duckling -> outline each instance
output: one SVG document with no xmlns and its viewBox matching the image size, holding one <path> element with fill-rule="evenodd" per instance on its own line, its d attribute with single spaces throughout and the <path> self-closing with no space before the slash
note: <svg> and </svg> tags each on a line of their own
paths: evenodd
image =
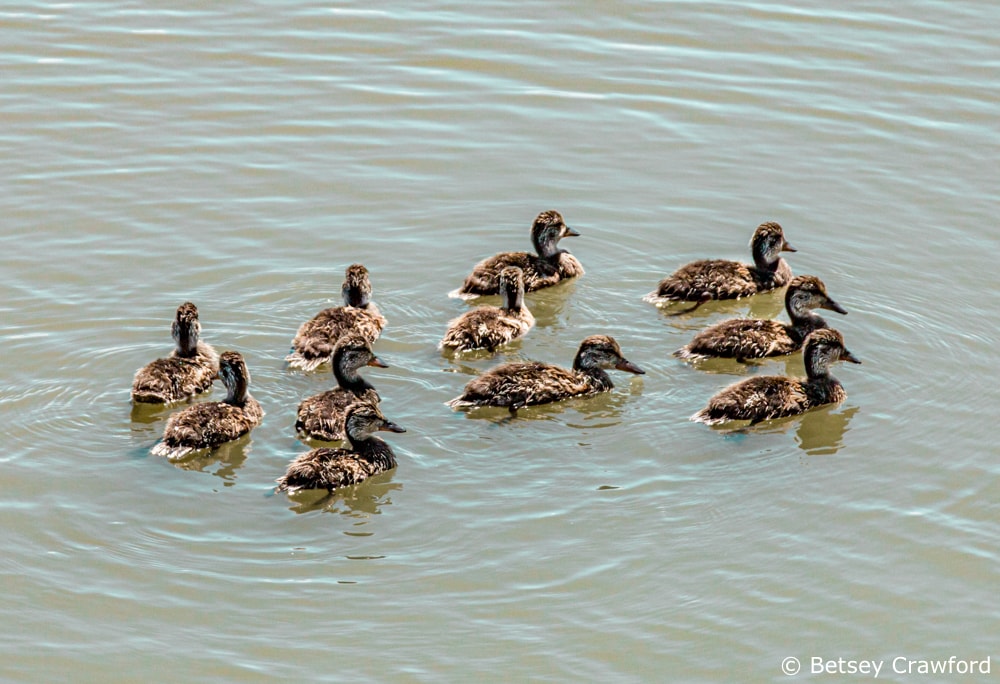
<svg viewBox="0 0 1000 684">
<path fill-rule="evenodd" d="M 293 492 L 303 489 L 325 489 L 333 490 L 339 487 L 360 483 L 370 477 L 396 467 L 397 463 L 393 452 L 387 443 L 373 434 L 377 431 L 387 431 L 404 434 L 405 429 L 387 420 L 376 405 L 365 401 L 357 401 L 346 410 L 345 429 L 351 448 L 316 448 L 295 458 L 289 465 L 284 476 L 276 480 L 278 484 L 276 490 Z"/>
<path fill-rule="evenodd" d="M 346 269 L 342 292 L 344 306 L 327 308 L 300 326 L 292 343 L 292 351 L 285 359 L 290 367 L 310 371 L 314 370 L 324 362 L 331 359 L 336 342 L 342 336 L 351 332 L 359 334 L 372 343 L 379 337 L 386 321 L 370 298 L 372 289 L 367 269 L 362 264 L 353 264 Z"/>
<path fill-rule="evenodd" d="M 733 420 L 749 420 L 751 425 L 770 419 L 799 414 L 817 406 L 844 401 L 847 395 L 841 383 L 829 373 L 829 365 L 840 360 L 858 364 L 862 363 L 845 348 L 842 334 L 833 329 L 823 328 L 813 332 L 805 339 L 804 356 L 807 379 L 791 378 L 783 376 L 756 376 L 730 385 L 712 397 L 705 408 L 693 415 L 690 420 L 711 425 Z"/>
<path fill-rule="evenodd" d="M 748 358 L 760 358 L 790 354 L 800 349 L 806 336 L 815 330 L 828 327 L 826 321 L 812 310 L 818 308 L 824 308 L 846 315 L 847 311 L 830 297 L 823 282 L 815 276 L 796 276 L 790 283 L 785 294 L 785 304 L 791 323 L 787 324 L 772 320 L 742 319 L 729 319 L 708 327 L 697 334 L 689 344 L 674 352 L 675 356 L 688 360 L 712 357 L 735 358 L 741 361 Z"/>
<path fill-rule="evenodd" d="M 478 263 L 460 288 L 449 294 L 454 297 L 469 299 L 482 295 L 494 295 L 500 293 L 499 274 L 505 267 L 516 266 L 522 269 L 525 290 L 530 292 L 557 284 L 562 280 L 583 275 L 584 269 L 578 260 L 566 250 L 557 248 L 560 238 L 581 235 L 566 224 L 558 211 L 544 211 L 537 216 L 531 228 L 531 239 L 538 256 L 523 252 L 510 252 L 497 254 Z"/>
<path fill-rule="evenodd" d="M 465 313 L 449 323 L 449 327 L 438 347 L 462 352 L 479 349 L 494 351 L 499 347 L 523 336 L 534 326 L 535 319 L 524 303 L 524 286 L 522 269 L 516 267 L 506 267 L 499 274 L 500 289 L 503 300 L 502 307 L 483 306 Z"/>
<path fill-rule="evenodd" d="M 338 441 L 344 439 L 344 420 L 346 409 L 358 399 L 377 404 L 380 398 L 374 387 L 357 373 L 358 369 L 364 366 L 388 368 L 386 364 L 373 353 L 368 342 L 361 335 L 351 334 L 340 339 L 335 348 L 332 362 L 333 374 L 338 384 L 336 388 L 306 398 L 299 404 L 295 426 L 296 430 L 308 437 L 328 441 Z"/>
<path fill-rule="evenodd" d="M 614 385 L 604 369 L 611 368 L 637 374 L 644 374 L 643 370 L 624 358 L 617 342 L 610 336 L 594 335 L 582 340 L 571 370 L 556 366 L 537 362 L 519 362 L 503 364 L 488 371 L 468 382 L 462 395 L 446 403 L 453 408 L 488 406 L 507 407 L 512 413 L 525 406 L 552 402 L 612 390 Z"/>
<path fill-rule="evenodd" d="M 784 238 L 782 227 L 777 222 L 766 222 L 758 226 L 753 235 L 750 243 L 754 261 L 754 266 L 727 260 L 701 260 L 689 263 L 661 281 L 656 290 L 646 295 L 643 300 L 659 305 L 677 301 L 696 301 L 695 305 L 676 313 L 685 313 L 696 310 L 703 303 L 712 299 L 728 299 L 739 298 L 778 288 L 788 283 L 792 276 L 790 268 L 780 256 L 781 251 L 797 252 Z"/>
<path fill-rule="evenodd" d="M 201 326 L 197 307 L 192 302 L 186 302 L 178 307 L 170 330 L 177 347 L 168 358 L 157 359 L 137 371 L 133 379 L 131 398 L 135 403 L 171 403 L 189 398 L 210 388 L 219 371 L 219 356 L 212 347 L 199 339 Z"/>
<path fill-rule="evenodd" d="M 193 405 L 171 415 L 167 422 L 162 441 L 153 447 L 152 454 L 173 460 L 180 459 L 196 450 L 215 447 L 244 435 L 260 424 L 264 413 L 259 403 L 248 392 L 250 375 L 242 355 L 233 351 L 226 351 L 220 357 L 220 376 L 228 391 L 227 397 L 221 402 L 207 402 Z"/>
</svg>

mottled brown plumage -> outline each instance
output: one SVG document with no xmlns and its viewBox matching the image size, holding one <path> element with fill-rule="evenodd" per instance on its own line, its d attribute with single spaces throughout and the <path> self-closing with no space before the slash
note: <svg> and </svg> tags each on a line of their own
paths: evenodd
<svg viewBox="0 0 1000 684">
<path fill-rule="evenodd" d="M 197 307 L 192 302 L 184 302 L 177 310 L 170 330 L 177 346 L 168 358 L 157 359 L 137 371 L 133 380 L 131 396 L 134 403 L 170 403 L 187 399 L 209 389 L 219 370 L 219 356 L 213 348 L 199 339 L 201 329 Z"/>
<path fill-rule="evenodd" d="M 565 224 L 561 215 L 555 211 L 544 211 L 537 216 L 531 230 L 531 237 L 536 253 L 516 252 L 501 253 L 479 262 L 465 281 L 462 287 L 449 294 L 465 299 L 483 295 L 494 295 L 500 293 L 499 274 L 506 267 L 516 267 L 522 270 L 525 291 L 533 291 L 554 285 L 562 280 L 583 275 L 584 270 L 580 262 L 567 251 L 558 248 L 560 238 L 581 235 Z"/>
<path fill-rule="evenodd" d="M 360 335 L 372 343 L 379 337 L 386 321 L 370 298 L 372 290 L 367 269 L 362 264 L 352 264 L 346 271 L 342 291 L 344 306 L 327 308 L 308 321 L 301 325 L 292 343 L 292 351 L 285 359 L 290 367 L 310 371 L 331 359 L 335 345 L 342 336 L 353 333 Z"/>
<path fill-rule="evenodd" d="M 284 476 L 278 479 L 277 491 L 295 491 L 303 489 L 326 489 L 333 490 L 339 487 L 357 484 L 372 476 L 396 467 L 395 457 L 388 444 L 374 435 L 376 431 L 406 432 L 403 428 L 385 419 L 378 407 L 373 404 L 361 401 L 353 404 L 348 408 L 346 419 L 346 434 L 352 448 L 319 448 L 300 455 L 290 463 Z"/>
<path fill-rule="evenodd" d="M 264 414 L 260 405 L 248 392 L 250 375 L 243 358 L 238 352 L 226 351 L 220 357 L 220 376 L 228 391 L 227 397 L 221 402 L 207 402 L 193 405 L 171 415 L 167 422 L 162 440 L 152 448 L 152 454 L 175 460 L 186 456 L 196 450 L 215 447 L 246 434 L 260 423 Z"/>
<path fill-rule="evenodd" d="M 646 301 L 659 305 L 679 301 L 692 301 L 699 302 L 689 312 L 703 302 L 713 299 L 728 299 L 739 298 L 778 288 L 788 283 L 792 276 L 790 268 L 780 256 L 781 251 L 796 251 L 785 239 L 780 224 L 773 222 L 767 222 L 758 226 L 750 242 L 755 265 L 726 260 L 700 260 L 685 265 L 660 282 L 657 289 L 644 297 Z"/>
<path fill-rule="evenodd" d="M 516 267 L 506 267 L 499 274 L 500 289 L 503 300 L 502 307 L 483 306 L 467 312 L 449 323 L 449 327 L 438 347 L 461 352 L 480 349 L 494 351 L 499 347 L 525 335 L 535 323 L 534 317 L 524 304 L 524 292 L 523 275 L 521 269 Z"/>
<path fill-rule="evenodd" d="M 612 368 L 637 374 L 644 374 L 642 370 L 624 358 L 617 342 L 611 336 L 595 335 L 585 339 L 581 344 L 571 369 L 538 362 L 519 362 L 503 364 L 487 371 L 469 382 L 460 396 L 447 403 L 453 408 L 488 406 L 505 407 L 513 411 L 525 406 L 547 403 L 611 390 L 614 384 L 604 369 Z"/>
<path fill-rule="evenodd" d="M 843 401 L 847 394 L 839 381 L 829 373 L 829 365 L 840 360 L 861 364 L 844 346 L 842 335 L 836 330 L 825 328 L 813 332 L 807 337 L 804 347 L 804 357 L 807 375 L 805 379 L 780 376 L 763 376 L 753 377 L 730 385 L 712 397 L 705 408 L 692 416 L 690 420 L 711 425 L 729 421 L 748 420 L 753 424 L 763 421 L 802 413 L 814 407 Z"/>
<path fill-rule="evenodd" d="M 796 276 L 790 283 L 785 294 L 785 304 L 791 323 L 787 324 L 772 320 L 742 319 L 729 319 L 711 326 L 698 333 L 688 345 L 674 352 L 675 357 L 691 360 L 713 357 L 744 359 L 769 357 L 790 354 L 800 349 L 807 335 L 815 330 L 828 327 L 826 321 L 812 310 L 816 308 L 824 308 L 843 314 L 848 312 L 828 296 L 824 282 L 814 276 Z"/>
<path fill-rule="evenodd" d="M 372 352 L 368 341 L 359 335 L 349 335 L 338 341 L 333 355 L 332 368 L 338 387 L 306 398 L 299 404 L 295 426 L 298 432 L 310 438 L 328 441 L 338 441 L 345 438 L 344 423 L 347 408 L 360 399 L 377 405 L 380 399 L 373 386 L 358 374 L 358 370 L 363 366 L 389 367 Z"/>
</svg>

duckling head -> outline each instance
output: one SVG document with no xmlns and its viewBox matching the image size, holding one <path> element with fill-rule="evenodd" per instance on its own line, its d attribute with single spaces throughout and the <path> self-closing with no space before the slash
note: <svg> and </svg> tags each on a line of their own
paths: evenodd
<svg viewBox="0 0 1000 684">
<path fill-rule="evenodd" d="M 520 268 L 511 266 L 502 269 L 498 276 L 500 293 L 503 299 L 502 308 L 507 309 L 518 310 L 523 307 L 524 289 L 523 273 Z"/>
<path fill-rule="evenodd" d="M 359 335 L 347 335 L 339 340 L 334 349 L 332 360 L 332 367 L 335 378 L 340 386 L 347 388 L 367 389 L 372 387 L 360 377 L 357 372 L 362 367 L 369 366 L 385 368 L 390 367 L 374 354 L 367 340 Z"/>
<path fill-rule="evenodd" d="M 345 270 L 345 278 L 342 288 L 342 296 L 345 306 L 350 306 L 358 308 L 364 308 L 368 305 L 372 291 L 368 270 L 361 264 L 353 264 Z"/>
<path fill-rule="evenodd" d="M 348 440 L 354 445 L 369 439 L 378 431 L 386 431 L 398 433 L 407 432 L 404 428 L 386 419 L 376 404 L 365 401 L 359 401 L 348 407 L 345 417 L 345 430 Z"/>
<path fill-rule="evenodd" d="M 760 270 L 773 270 L 780 257 L 780 252 L 785 251 L 793 252 L 798 251 L 785 240 L 782 227 L 776 222 L 766 222 L 759 225 L 752 236 L 750 244 L 755 264 Z"/>
<path fill-rule="evenodd" d="M 244 359 L 240 353 L 233 351 L 226 351 L 219 356 L 219 376 L 229 393 L 223 402 L 237 406 L 241 406 L 246 402 L 250 380 L 250 375 Z"/>
<path fill-rule="evenodd" d="M 579 232 L 566 225 L 560 213 L 553 210 L 541 212 L 536 218 L 532 226 L 531 233 L 532 242 L 539 256 L 543 258 L 550 258 L 559 254 L 558 243 L 562 237 L 579 236 Z"/>
<path fill-rule="evenodd" d="M 645 374 L 642 369 L 624 358 L 619 345 L 613 337 L 604 335 L 593 335 L 583 340 L 574 361 L 573 368 L 577 370 L 607 369 L 611 368 L 636 374 Z"/>
<path fill-rule="evenodd" d="M 171 334 L 178 347 L 178 355 L 183 356 L 192 356 L 196 351 L 201 329 L 197 306 L 190 302 L 186 302 L 178 307 L 175 318 L 171 327 Z"/>
<path fill-rule="evenodd" d="M 804 344 L 804 355 L 807 374 L 810 378 L 828 375 L 828 368 L 833 362 L 844 361 L 857 364 L 862 363 L 845 346 L 842 334 L 835 329 L 825 328 L 813 332 L 808 335 Z"/>
<path fill-rule="evenodd" d="M 810 311 L 817 308 L 822 308 L 846 315 L 848 312 L 828 295 L 825 285 L 818 277 L 806 275 L 793 278 L 789 285 L 785 295 L 785 303 L 787 311 L 792 319 L 807 317 Z"/>
</svg>

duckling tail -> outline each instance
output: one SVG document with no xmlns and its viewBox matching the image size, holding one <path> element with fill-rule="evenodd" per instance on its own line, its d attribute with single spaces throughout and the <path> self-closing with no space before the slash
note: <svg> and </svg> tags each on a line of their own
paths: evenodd
<svg viewBox="0 0 1000 684">
<path fill-rule="evenodd" d="M 307 357 L 299 351 L 293 351 L 284 358 L 290 368 L 313 372 L 326 361 L 329 359 L 329 356 Z"/>
<path fill-rule="evenodd" d="M 655 290 L 643 296 L 643 301 L 659 306 L 665 305 L 671 302 L 676 301 L 675 297 L 666 296 L 660 295 L 659 290 Z"/>
<path fill-rule="evenodd" d="M 725 416 L 714 415 L 710 407 L 706 407 L 693 415 L 689 419 L 690 421 L 703 423 L 707 425 L 714 425 L 722 423 L 726 421 Z"/>
<path fill-rule="evenodd" d="M 707 358 L 706 356 L 692 351 L 689 345 L 683 347 L 678 349 L 672 353 L 672 355 L 682 360 L 691 361 L 701 360 Z"/>
<path fill-rule="evenodd" d="M 192 446 L 178 445 L 172 446 L 162 441 L 155 445 L 151 450 L 152 455 L 165 457 L 171 461 L 177 461 L 196 450 Z"/>
<path fill-rule="evenodd" d="M 469 300 L 475 299 L 482 296 L 476 293 L 466 292 L 461 287 L 449 292 L 448 295 L 451 298 L 455 298 L 464 300 L 468 301 Z"/>
<path fill-rule="evenodd" d="M 478 405 L 466 399 L 464 394 L 444 403 L 453 409 L 473 407 Z"/>
</svg>

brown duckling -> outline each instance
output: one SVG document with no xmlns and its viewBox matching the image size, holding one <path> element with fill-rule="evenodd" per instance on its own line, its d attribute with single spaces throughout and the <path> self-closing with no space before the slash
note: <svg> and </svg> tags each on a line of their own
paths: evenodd
<svg viewBox="0 0 1000 684">
<path fill-rule="evenodd" d="M 841 333 L 833 329 L 824 328 L 813 332 L 805 339 L 804 356 L 807 379 L 791 378 L 783 376 L 756 376 L 730 385 L 712 397 L 705 408 L 692 416 L 690 420 L 711 425 L 733 420 L 749 420 L 751 425 L 767 420 L 799 414 L 820 405 L 843 402 L 847 395 L 841 383 L 829 373 L 829 365 L 840 360 L 861 364 L 845 347 Z"/>
<path fill-rule="evenodd" d="M 134 403 L 171 403 L 189 398 L 210 388 L 219 371 L 219 356 L 211 346 L 199 339 L 201 329 L 197 307 L 192 302 L 186 302 L 178 307 L 170 331 L 177 346 L 168 358 L 157 359 L 137 371 L 133 380 L 131 396 Z"/>
<path fill-rule="evenodd" d="M 193 405 L 171 415 L 167 422 L 162 440 L 152 448 L 153 455 L 164 456 L 173 460 L 182 458 L 194 451 L 207 448 L 213 448 L 248 433 L 261 422 L 264 413 L 259 403 L 248 392 L 250 375 L 242 355 L 233 351 L 226 351 L 220 357 L 220 377 L 229 392 L 222 402 L 207 402 Z"/>
<path fill-rule="evenodd" d="M 512 413 L 524 406 L 547 403 L 612 390 L 614 385 L 604 369 L 612 368 L 636 374 L 644 374 L 644 371 L 624 358 L 617 342 L 611 336 L 593 335 L 583 340 L 570 370 L 558 366 L 535 362 L 521 362 L 507 363 L 491 369 L 470 381 L 465 388 L 463 394 L 446 403 L 453 408 L 486 406 L 507 407 Z"/>
<path fill-rule="evenodd" d="M 534 326 L 535 319 L 524 303 L 524 290 L 523 273 L 519 267 L 506 267 L 499 274 L 500 289 L 503 300 L 501 307 L 483 306 L 467 312 L 450 322 L 448 329 L 438 347 L 461 352 L 480 349 L 494 351 L 499 347 L 523 336 Z"/>
<path fill-rule="evenodd" d="M 784 238 L 782 227 L 776 222 L 761 223 L 755 231 L 750 243 L 754 261 L 753 266 L 731 260 L 701 260 L 689 263 L 661 281 L 656 290 L 646 295 L 643 300 L 659 305 L 680 301 L 696 301 L 695 305 L 677 313 L 686 313 L 694 310 L 703 303 L 713 299 L 731 299 L 744 297 L 781 287 L 788 283 L 792 276 L 790 268 L 780 256 L 781 251 L 796 251 Z"/>
<path fill-rule="evenodd" d="M 340 339 L 335 348 L 332 362 L 333 374 L 338 384 L 336 388 L 306 398 L 299 404 L 295 426 L 296 430 L 307 437 L 328 441 L 338 441 L 344 439 L 344 420 L 347 408 L 356 401 L 362 400 L 377 404 L 380 398 L 373 386 L 357 373 L 360 368 L 366 366 L 388 368 L 386 364 L 374 354 L 368 342 L 359 335 L 351 334 Z"/>
<path fill-rule="evenodd" d="M 522 270 L 525 290 L 530 292 L 557 284 L 562 280 L 583 275 L 584 269 L 578 260 L 569 252 L 558 247 L 560 238 L 581 235 L 566 224 L 558 211 L 544 211 L 537 216 L 531 228 L 531 239 L 537 255 L 521 252 L 500 253 L 477 264 L 460 289 L 451 292 L 450 296 L 468 299 L 483 295 L 494 295 L 500 293 L 499 273 L 507 266 L 516 266 Z"/>
<path fill-rule="evenodd" d="M 372 289 L 367 269 L 362 264 L 353 264 L 346 269 L 344 282 L 342 288 L 343 306 L 324 309 L 300 327 L 292 343 L 292 351 L 285 359 L 290 367 L 311 371 L 332 357 L 334 347 L 339 338 L 348 333 L 357 333 L 372 343 L 379 337 L 386 321 L 375 304 L 370 301 Z"/>
<path fill-rule="evenodd" d="M 359 400 L 348 408 L 345 421 L 346 436 L 352 448 L 318 448 L 300 455 L 290 463 L 284 475 L 278 479 L 276 491 L 288 491 L 293 492 L 303 489 L 335 489 L 343 486 L 357 484 L 375 475 L 396 467 L 397 463 L 393 452 L 387 443 L 373 434 L 377 431 L 404 433 L 405 429 L 387 420 L 376 405 Z"/>
<path fill-rule="evenodd" d="M 791 323 L 787 324 L 772 320 L 744 319 L 738 318 L 726 320 L 711 326 L 698 333 L 689 344 L 674 352 L 675 357 L 692 360 L 714 357 L 744 359 L 769 357 L 790 354 L 800 349 L 807 335 L 815 330 L 828 327 L 826 321 L 812 310 L 818 308 L 828 309 L 844 315 L 848 312 L 830 297 L 823 282 L 815 276 L 796 276 L 790 283 L 785 293 L 785 304 Z"/>
</svg>

